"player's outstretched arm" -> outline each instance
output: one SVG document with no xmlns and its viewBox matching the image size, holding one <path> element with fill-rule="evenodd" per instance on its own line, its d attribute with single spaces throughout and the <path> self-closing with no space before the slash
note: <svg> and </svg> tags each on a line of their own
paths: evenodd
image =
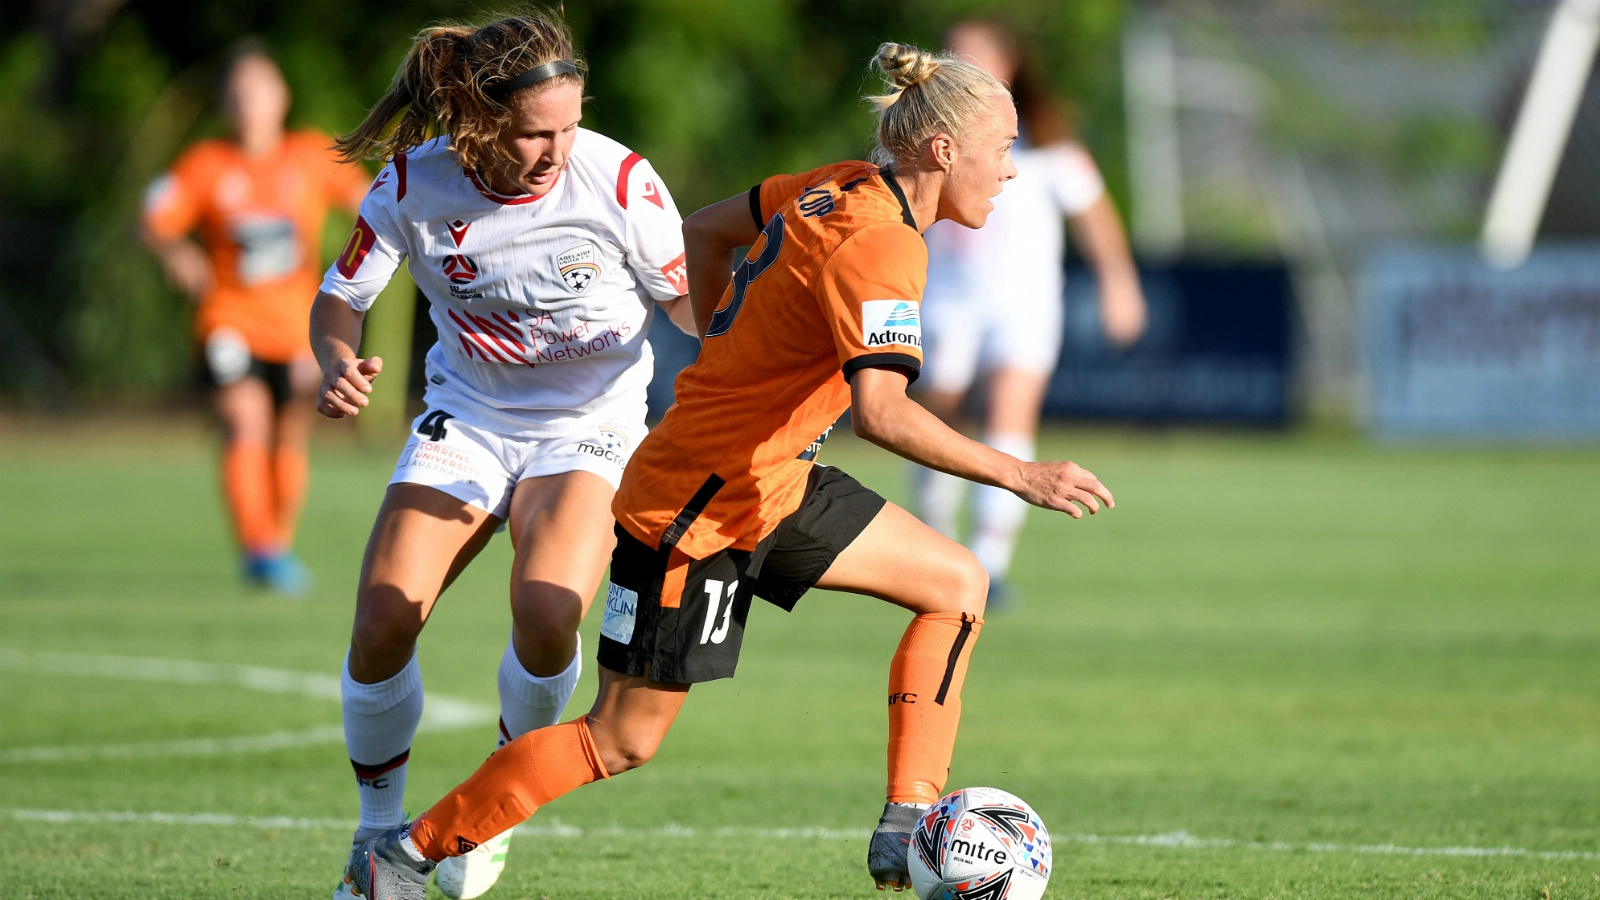
<svg viewBox="0 0 1600 900">
<path fill-rule="evenodd" d="M 690 302 L 698 336 L 703 338 L 714 311 L 730 281 L 733 267 L 732 255 L 737 248 L 753 244 L 761 232 L 752 217 L 748 194 L 741 194 L 696 211 L 684 221 L 683 230 Z"/>
<path fill-rule="evenodd" d="M 331 419 L 358 415 L 361 408 L 368 405 L 372 382 L 382 370 L 382 360 L 378 357 L 364 359 L 358 358 L 356 349 L 360 343 L 364 313 L 354 309 L 340 297 L 326 293 L 319 293 L 313 305 L 310 320 L 310 342 L 324 374 L 318 394 L 317 410 Z"/>
<path fill-rule="evenodd" d="M 161 261 L 169 283 L 189 296 L 191 300 L 198 302 L 210 291 L 214 283 L 214 272 L 206 252 L 190 238 L 165 239 L 159 236 L 146 224 L 140 228 L 141 239 Z"/>
<path fill-rule="evenodd" d="M 686 334 L 698 340 L 702 337 L 694 318 L 694 314 L 689 295 L 681 295 L 671 300 L 658 303 L 662 310 L 677 327 Z"/>
<path fill-rule="evenodd" d="M 1108 508 L 1115 505 L 1111 492 L 1092 473 L 1069 461 L 1026 462 L 960 435 L 906 395 L 908 376 L 900 369 L 870 367 L 859 370 L 852 378 L 852 425 L 856 434 L 916 463 L 978 482 L 1008 489 L 1035 506 L 1064 512 L 1075 518 L 1098 512 L 1102 503 Z"/>
<path fill-rule="evenodd" d="M 1075 239 L 1094 269 L 1099 292 L 1103 330 L 1110 341 L 1118 347 L 1132 346 L 1142 336 L 1147 326 L 1148 313 L 1139 278 L 1120 218 L 1109 197 L 1103 195 L 1092 206 L 1071 220 Z"/>
</svg>

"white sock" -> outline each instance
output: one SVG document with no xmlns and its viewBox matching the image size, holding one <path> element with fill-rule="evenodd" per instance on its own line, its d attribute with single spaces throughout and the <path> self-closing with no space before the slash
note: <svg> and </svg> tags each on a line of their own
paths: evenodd
<svg viewBox="0 0 1600 900">
<path fill-rule="evenodd" d="M 499 669 L 498 682 L 501 708 L 500 731 L 500 746 L 530 731 L 556 724 L 576 687 L 581 671 L 582 646 L 581 635 L 575 635 L 577 643 L 573 658 L 565 670 L 553 676 L 541 677 L 529 673 L 517 658 L 513 643 L 509 641 Z"/>
<path fill-rule="evenodd" d="M 409 832 L 401 838 L 400 845 L 402 849 L 412 861 L 419 863 L 423 863 L 427 861 L 426 857 L 419 850 L 410 836 Z"/>
<path fill-rule="evenodd" d="M 419 664 L 415 655 L 394 677 L 374 684 L 356 682 L 350 674 L 347 658 L 342 677 L 343 722 L 349 756 L 356 773 L 360 800 L 360 830 L 383 830 L 404 824 L 403 799 L 410 747 L 422 715 L 423 695 Z"/>
<path fill-rule="evenodd" d="M 1005 579 L 1015 550 L 1016 542 L 1027 513 L 1028 503 L 1009 491 L 981 484 L 975 492 L 971 549 L 994 583 Z M 1035 450 L 1034 439 L 1025 435 L 990 433 L 985 435 L 984 443 L 1022 460 L 1033 461 Z"/>
<path fill-rule="evenodd" d="M 928 525 L 953 540 L 959 540 L 958 512 L 968 483 L 959 477 L 912 464 L 912 470 L 919 517 Z"/>
</svg>

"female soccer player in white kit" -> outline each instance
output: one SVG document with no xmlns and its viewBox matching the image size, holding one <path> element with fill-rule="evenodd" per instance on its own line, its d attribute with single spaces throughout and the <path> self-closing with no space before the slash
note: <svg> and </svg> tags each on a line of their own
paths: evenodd
<svg viewBox="0 0 1600 900">
<path fill-rule="evenodd" d="M 922 312 L 924 355 L 922 403 L 955 428 L 967 393 L 980 372 L 988 382 L 983 442 L 1020 459 L 1034 460 L 1035 437 L 1048 380 L 1056 365 L 1062 331 L 1064 220 L 1071 220 L 1078 245 L 1096 271 L 1104 333 L 1116 346 L 1129 346 L 1143 334 L 1147 312 L 1123 229 L 1092 158 L 1071 139 L 1067 123 L 1021 52 L 1015 36 L 995 22 L 969 21 L 957 24 L 949 34 L 949 50 L 1011 85 L 1019 116 L 1021 136 L 1011 153 L 1019 174 L 996 199 L 986 225 L 974 231 L 944 220 L 926 231 L 930 265 Z M 1007 490 L 979 485 L 974 496 L 970 547 L 990 576 L 989 609 L 1002 612 L 1014 597 L 1006 577 L 1028 504 Z M 967 483 L 952 475 L 918 468 L 917 492 L 922 519 L 949 537 L 958 536 L 957 513 Z"/>
<path fill-rule="evenodd" d="M 630 453 L 645 433 L 645 395 L 653 364 L 645 336 L 655 304 L 694 334 L 686 292 L 681 220 L 664 185 L 638 153 L 581 127 L 583 78 L 564 24 L 541 16 L 514 16 L 479 27 L 434 27 L 420 33 L 384 97 L 340 147 L 348 159 L 373 154 L 391 158 L 366 197 L 349 242 L 322 284 L 312 315 L 312 342 L 324 371 L 318 409 L 332 417 L 358 415 L 383 364 L 357 355 L 363 315 L 403 260 L 429 302 L 440 339 L 427 354 L 426 412 L 414 422 L 374 525 L 363 563 L 352 638 L 342 681 L 345 730 L 362 806 L 356 843 L 404 821 L 403 796 L 409 750 L 423 707 L 415 642 L 437 597 L 504 523 L 515 547 L 511 591 L 513 629 L 499 671 L 501 742 L 557 722 L 580 674 L 578 626 L 604 573 L 614 542 L 610 502 Z M 439 875 L 440 887 L 451 897 L 475 897 L 493 884 L 504 864 L 509 830 Z"/>
</svg>

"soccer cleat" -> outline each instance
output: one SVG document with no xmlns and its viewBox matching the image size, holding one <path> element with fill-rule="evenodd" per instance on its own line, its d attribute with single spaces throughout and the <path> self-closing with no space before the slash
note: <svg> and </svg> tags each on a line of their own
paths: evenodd
<svg viewBox="0 0 1600 900">
<path fill-rule="evenodd" d="M 312 579 L 309 569 L 294 556 L 287 552 L 269 554 L 250 553 L 246 555 L 244 567 L 244 579 L 253 586 L 268 589 L 288 597 L 302 597 L 311 589 Z"/>
<path fill-rule="evenodd" d="M 912 887 L 908 864 L 910 838 L 921 815 L 929 807 L 922 805 L 899 803 L 888 803 L 872 836 L 868 850 L 867 865 L 879 891 L 889 887 L 898 892 Z"/>
<path fill-rule="evenodd" d="M 388 830 L 369 840 L 352 852 L 344 878 L 352 894 L 365 900 L 425 900 L 427 881 L 436 864 L 429 861 L 416 862 L 401 845 L 401 839 L 408 835 L 408 824 Z"/>
<path fill-rule="evenodd" d="M 449 857 L 439 863 L 435 872 L 435 882 L 440 892 L 452 900 L 470 900 L 487 892 L 497 881 L 505 867 L 512 831 L 508 830 L 480 844 L 473 850 L 460 856 Z"/>
<path fill-rule="evenodd" d="M 358 849 L 368 840 L 381 834 L 385 830 L 380 828 L 358 828 L 354 834 L 351 845 L 352 852 Z M 350 884 L 345 881 L 341 871 L 340 880 L 332 895 L 332 900 L 353 900 L 357 895 L 351 893 Z"/>
</svg>

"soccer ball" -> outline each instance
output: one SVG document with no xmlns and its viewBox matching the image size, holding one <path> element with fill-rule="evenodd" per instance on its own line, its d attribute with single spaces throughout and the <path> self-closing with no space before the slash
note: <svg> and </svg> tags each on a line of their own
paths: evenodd
<svg viewBox="0 0 1600 900">
<path fill-rule="evenodd" d="M 1046 889 L 1052 865 L 1051 841 L 1043 822 L 1029 805 L 1013 795 L 995 788 L 976 787 L 957 790 L 943 797 L 923 814 L 913 831 L 908 862 L 912 883 L 920 900 L 1038 900 Z"/>
</svg>

